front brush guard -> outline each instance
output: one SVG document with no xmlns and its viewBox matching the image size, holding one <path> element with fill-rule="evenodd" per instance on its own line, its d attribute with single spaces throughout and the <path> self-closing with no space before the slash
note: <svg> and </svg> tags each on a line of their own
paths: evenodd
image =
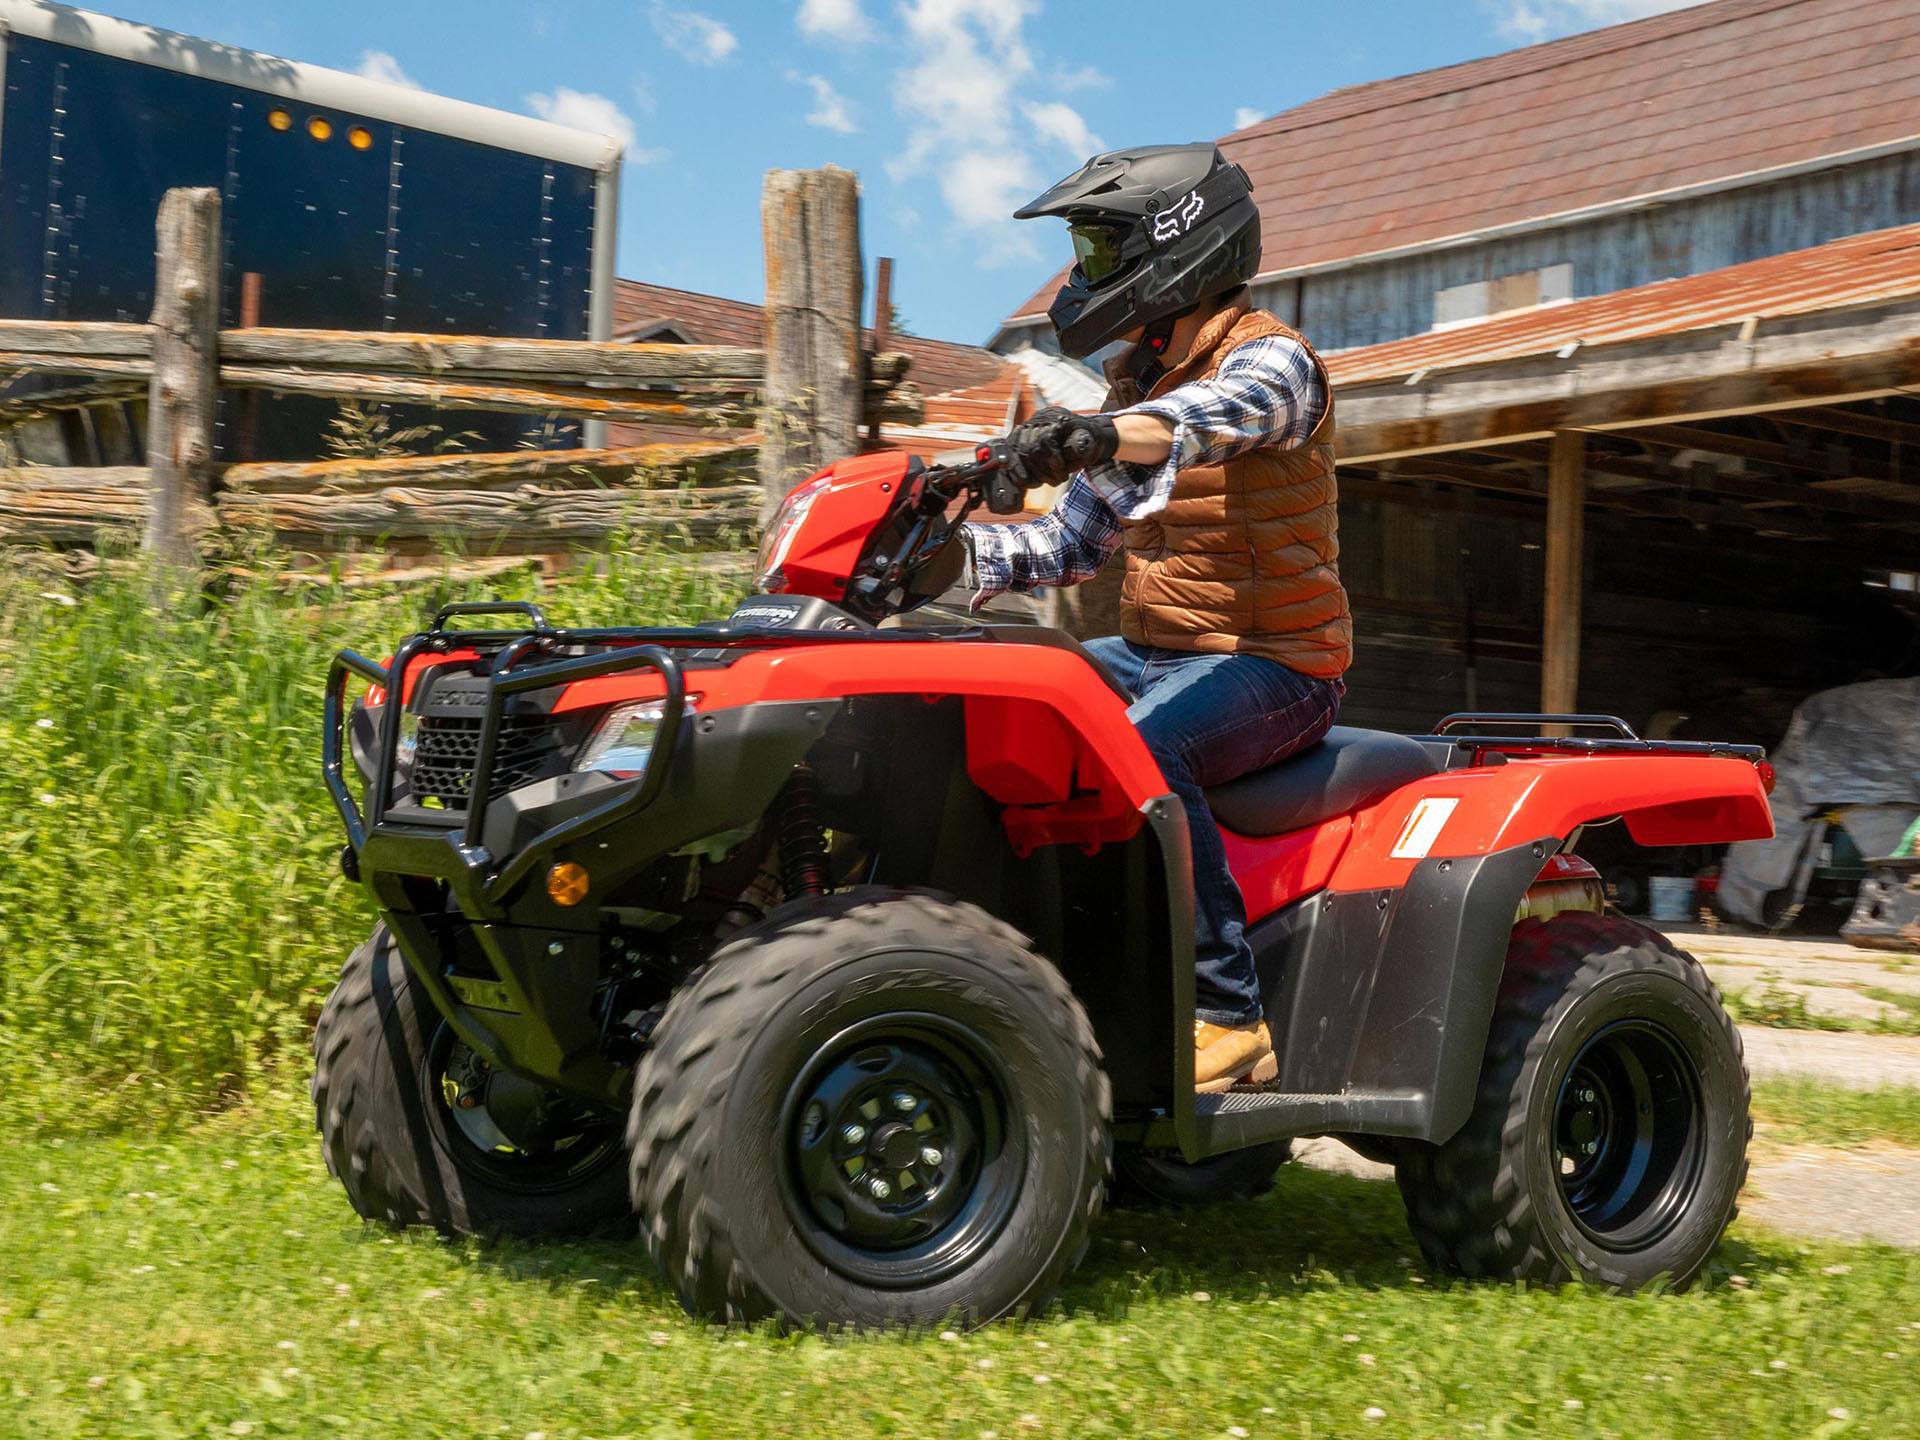
<svg viewBox="0 0 1920 1440">
<path fill-rule="evenodd" d="M 347 648 L 332 661 L 326 688 L 322 764 L 327 788 L 344 825 L 355 866 L 373 849 L 385 869 L 446 879 L 463 913 L 473 920 L 499 918 L 503 901 L 520 881 L 558 848 L 619 823 L 653 802 L 666 778 L 684 712 L 685 682 L 679 663 L 664 647 L 642 644 L 605 654 L 563 658 L 543 664 L 524 663 L 529 655 L 581 641 L 549 627 L 534 607 L 458 606 L 440 611 L 431 630 L 407 638 L 385 668 Z M 502 864 L 481 844 L 506 701 L 517 694 L 643 669 L 659 671 L 665 690 L 660 728 L 646 771 L 600 805 L 543 830 Z M 534 628 L 509 640 L 493 659 L 465 820 L 457 830 L 386 824 L 404 707 L 402 692 L 409 666 L 421 653 L 450 646 L 442 622 L 452 613 L 495 613 L 504 607 L 531 612 Z M 354 799 L 346 778 L 346 683 L 355 675 L 387 691 L 364 817 Z"/>
</svg>

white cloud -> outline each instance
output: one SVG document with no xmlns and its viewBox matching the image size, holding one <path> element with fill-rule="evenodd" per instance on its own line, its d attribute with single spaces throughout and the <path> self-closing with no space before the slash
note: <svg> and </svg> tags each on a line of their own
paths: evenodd
<svg viewBox="0 0 1920 1440">
<path fill-rule="evenodd" d="M 1233 124 L 1234 130 L 1241 130 L 1256 124 L 1267 117 L 1267 113 L 1257 108 L 1244 106 L 1236 108 Z"/>
<path fill-rule="evenodd" d="M 1702 0 L 1494 0 L 1495 30 L 1503 37 L 1528 44 L 1579 31 L 1607 26 L 1691 6 Z"/>
<path fill-rule="evenodd" d="M 1059 146 L 1081 160 L 1105 148 L 1101 140 L 1091 132 L 1082 116 L 1070 106 L 1061 101 L 1043 103 L 1023 102 L 1022 111 L 1035 132 L 1041 139 Z"/>
<path fill-rule="evenodd" d="M 370 49 L 363 52 L 356 73 L 365 78 L 383 83 L 416 89 L 422 88 L 401 66 L 394 56 L 388 52 Z"/>
<path fill-rule="evenodd" d="M 1058 68 L 1049 77 L 1054 88 L 1063 93 L 1074 93 L 1085 90 L 1107 88 L 1113 83 L 1112 77 L 1090 64 L 1074 68 Z"/>
<path fill-rule="evenodd" d="M 1038 0 L 908 0 L 899 8 L 906 36 L 906 60 L 897 73 L 892 94 L 896 111 L 907 123 L 904 147 L 886 166 L 897 183 L 924 176 L 934 180 L 949 212 L 982 265 L 1038 261 L 1046 253 L 1032 228 L 1011 220 L 1011 212 L 1062 171 L 1058 151 L 1070 150 L 1078 160 L 1100 145 L 1076 110 L 1062 101 L 1048 97 L 1022 33 L 1025 22 L 1038 12 Z"/>
<path fill-rule="evenodd" d="M 813 92 L 815 105 L 805 118 L 808 124 L 844 134 L 856 133 L 858 127 L 853 120 L 848 103 L 825 77 L 815 74 L 802 75 L 790 72 L 789 79 L 806 84 Z"/>
<path fill-rule="evenodd" d="M 632 120 L 616 103 L 601 94 L 578 91 L 562 86 L 549 93 L 533 93 L 526 96 L 526 104 L 538 117 L 560 125 L 614 137 L 625 146 L 627 164 L 644 164 L 661 158 L 665 151 L 637 146 L 637 130 Z"/>
<path fill-rule="evenodd" d="M 802 34 L 812 40 L 854 42 L 869 38 L 873 32 L 860 0 L 802 0 L 796 16 L 796 25 Z"/>
<path fill-rule="evenodd" d="M 731 56 L 738 46 L 737 36 L 726 25 L 698 11 L 676 9 L 656 2 L 648 13 L 655 32 L 668 47 L 692 63 L 704 65 L 719 64 Z"/>
</svg>

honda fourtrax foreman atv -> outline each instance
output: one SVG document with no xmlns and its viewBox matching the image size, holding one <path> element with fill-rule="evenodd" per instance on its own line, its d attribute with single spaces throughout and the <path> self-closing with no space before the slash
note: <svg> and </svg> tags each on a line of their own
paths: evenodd
<svg viewBox="0 0 1920 1440">
<path fill-rule="evenodd" d="M 840 462 L 795 488 L 766 536 L 758 593 L 723 621 L 690 628 L 553 629 L 532 604 L 449 605 L 382 664 L 342 651 L 328 682 L 324 774 L 348 835 L 341 861 L 382 913 L 318 1020 L 313 1093 L 327 1162 L 363 1217 L 463 1234 L 568 1235 L 637 1222 L 652 1258 L 691 1312 L 726 1319 L 869 1325 L 987 1319 L 1039 1305 L 1080 1257 L 1108 1186 L 1168 1204 L 1259 1193 L 1299 1135 L 1330 1134 L 1395 1167 L 1413 1231 L 1430 1264 L 1474 1276 L 1632 1287 L 1693 1277 L 1734 1213 L 1750 1130 L 1741 1043 L 1702 967 L 1653 930 L 1604 912 L 1600 877 L 1567 848 L 1583 826 L 1620 822 L 1641 845 L 1682 845 L 1768 836 L 1767 766 L 1754 746 L 1649 742 L 1606 717 L 1452 715 L 1423 738 L 1337 728 L 1309 752 L 1211 793 L 1247 909 L 1280 1069 L 1271 1084 L 1195 1094 L 1192 887 L 1185 816 L 1126 716 L 1128 698 L 1074 640 L 1048 629 L 975 623 L 880 624 L 923 603 L 959 519 L 986 495 L 1007 509 L 1003 451 L 988 444 L 947 465 L 882 454 Z"/>
</svg>

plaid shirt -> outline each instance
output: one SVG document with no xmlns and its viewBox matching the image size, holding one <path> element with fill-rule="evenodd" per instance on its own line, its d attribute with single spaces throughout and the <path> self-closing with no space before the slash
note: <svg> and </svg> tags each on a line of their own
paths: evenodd
<svg viewBox="0 0 1920 1440">
<path fill-rule="evenodd" d="M 1121 545 L 1123 522 L 1147 518 L 1168 505 L 1180 469 L 1219 464 L 1264 445 L 1293 448 L 1308 440 L 1327 408 L 1325 388 L 1308 350 L 1296 341 L 1272 335 L 1236 346 L 1212 378 L 1189 381 L 1158 397 L 1112 413 L 1157 415 L 1173 427 L 1171 450 L 1166 460 L 1155 466 L 1113 461 L 1076 473 L 1055 508 L 1037 520 L 1001 525 L 970 523 L 963 527 L 971 550 L 975 606 L 1004 591 L 1026 593 L 1041 587 L 1071 585 L 1091 578 Z"/>
</svg>

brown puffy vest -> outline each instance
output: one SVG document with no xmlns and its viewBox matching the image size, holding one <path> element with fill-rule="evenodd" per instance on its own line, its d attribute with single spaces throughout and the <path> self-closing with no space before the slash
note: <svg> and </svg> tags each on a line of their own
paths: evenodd
<svg viewBox="0 0 1920 1440">
<path fill-rule="evenodd" d="M 1130 641 L 1172 649 L 1258 654 L 1318 679 L 1340 677 L 1351 663 L 1351 623 L 1347 598 L 1339 577 L 1333 403 L 1325 367 L 1312 355 L 1327 395 L 1326 411 L 1306 443 L 1290 449 L 1261 447 L 1222 464 L 1181 469 L 1166 507 L 1149 517 L 1124 523 L 1126 566 L 1121 595 L 1122 634 Z M 1213 377 L 1234 347 L 1277 334 L 1307 344 L 1303 337 L 1268 312 L 1252 310 L 1243 290 L 1203 326 L 1187 356 L 1168 368 L 1149 394 L 1156 397 L 1185 381 Z M 1109 409 L 1129 402 L 1126 382 L 1115 379 Z"/>
</svg>

